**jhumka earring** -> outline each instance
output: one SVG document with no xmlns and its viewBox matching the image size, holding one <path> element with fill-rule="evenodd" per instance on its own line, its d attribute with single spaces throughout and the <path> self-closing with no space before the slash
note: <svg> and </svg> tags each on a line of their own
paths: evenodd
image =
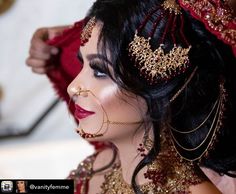
<svg viewBox="0 0 236 194">
<path fill-rule="evenodd" d="M 149 130 L 145 130 L 143 139 L 142 143 L 140 143 L 138 148 L 137 150 L 140 154 L 142 157 L 146 156 L 146 153 L 150 151 L 153 146 L 153 141 L 149 136 Z"/>
</svg>

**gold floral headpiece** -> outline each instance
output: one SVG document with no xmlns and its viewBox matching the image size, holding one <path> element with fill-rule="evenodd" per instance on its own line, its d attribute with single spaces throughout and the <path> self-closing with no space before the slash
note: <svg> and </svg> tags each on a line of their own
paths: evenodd
<svg viewBox="0 0 236 194">
<path fill-rule="evenodd" d="M 161 6 L 157 6 L 154 10 L 150 11 L 148 15 L 145 17 L 144 21 L 138 28 L 135 33 L 134 38 L 130 43 L 128 47 L 128 51 L 130 56 L 134 60 L 135 64 L 139 71 L 141 76 L 145 78 L 150 85 L 155 84 L 159 82 L 168 80 L 173 77 L 179 74 L 184 72 L 188 66 L 189 62 L 189 52 L 191 48 L 184 35 L 183 30 L 183 26 L 177 29 L 176 26 L 177 17 L 179 17 L 183 25 L 183 18 L 180 11 L 180 6 L 173 0 L 165 0 Z M 160 37 L 160 43 L 158 48 L 153 51 L 150 44 L 150 41 L 153 36 L 158 24 L 163 18 L 167 18 L 166 25 L 162 37 Z M 151 23 L 150 17 L 155 14 L 158 10 L 162 12 L 160 13 L 154 21 L 152 30 L 148 38 L 143 37 L 138 35 L 149 20 Z M 167 36 L 171 37 L 173 41 L 173 48 L 169 51 L 165 53 L 164 48 L 165 48 L 164 41 Z M 183 42 L 186 46 L 186 48 L 177 45 L 175 37 L 175 34 L 178 29 L 181 37 L 181 46 Z"/>
<path fill-rule="evenodd" d="M 152 84 L 157 82 L 157 80 L 168 80 L 172 76 L 180 73 L 186 69 L 189 61 L 188 56 L 189 51 L 191 47 L 185 48 L 180 47 L 175 45 L 169 52 L 165 54 L 163 48 L 164 45 L 162 44 L 153 52 L 149 43 L 150 38 L 147 39 L 143 37 L 139 36 L 135 33 L 134 39 L 129 45 L 129 52 L 132 57 L 134 57 L 136 66 L 140 71 L 141 75 L 143 75 L 148 82 Z"/>
</svg>

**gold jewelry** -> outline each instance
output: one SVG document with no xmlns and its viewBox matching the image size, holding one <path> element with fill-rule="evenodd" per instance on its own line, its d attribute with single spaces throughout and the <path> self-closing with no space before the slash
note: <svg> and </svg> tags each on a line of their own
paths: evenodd
<svg viewBox="0 0 236 194">
<path fill-rule="evenodd" d="M 195 68 L 189 77 L 184 84 L 175 94 L 170 100 L 170 103 L 172 103 L 183 91 L 187 86 L 192 79 L 196 72 L 198 68 L 199 67 L 195 67 Z"/>
<path fill-rule="evenodd" d="M 82 88 L 80 87 L 76 88 L 72 88 L 74 89 L 73 93 L 74 91 L 74 95 L 80 96 L 87 97 L 88 95 L 89 90 L 82 90 Z"/>
<path fill-rule="evenodd" d="M 98 133 L 93 134 L 85 132 L 83 131 L 85 130 L 81 129 L 78 131 L 77 129 L 77 132 L 81 137 L 86 139 L 91 138 L 95 138 L 103 136 L 103 134 L 96 134 Z"/>
<path fill-rule="evenodd" d="M 92 32 L 93 29 L 96 24 L 96 18 L 94 17 L 92 17 L 87 23 L 83 29 L 81 33 L 80 40 L 81 38 L 81 44 L 82 46 L 88 41 L 91 36 Z"/>
<path fill-rule="evenodd" d="M 81 95 L 81 93 L 91 94 L 100 106 L 102 108 L 103 112 L 103 119 L 102 124 L 100 128 L 97 132 L 93 134 L 85 132 L 82 128 L 78 129 L 80 128 L 77 129 L 77 133 L 82 137 L 86 139 L 96 138 L 99 137 L 103 136 L 107 131 L 108 129 L 110 124 L 115 125 L 133 125 L 140 124 L 140 125 L 145 122 L 143 121 L 125 122 L 114 121 L 110 121 L 108 115 L 105 110 L 105 109 L 102 104 L 101 104 L 99 100 L 93 92 L 89 90 L 81 90 L 80 86 L 75 92 L 75 94 L 80 95 Z M 100 133 L 103 128 L 104 124 L 106 124 L 106 128 L 104 132 L 102 133 Z"/>
<path fill-rule="evenodd" d="M 151 193 L 165 194 L 186 193 L 186 194 L 190 193 L 189 188 L 190 186 L 195 185 L 207 180 L 207 179 L 198 167 L 190 164 L 186 161 L 182 161 L 176 153 L 171 142 L 169 141 L 170 137 L 166 130 L 163 130 L 161 144 L 161 151 L 155 160 L 151 164 L 147 165 L 147 171 L 143 174 L 147 181 L 144 185 L 139 185 L 142 192 L 146 194 Z M 132 187 L 124 181 L 122 174 L 122 170 L 120 166 L 116 166 L 113 170 L 106 174 L 104 182 L 101 187 L 102 192 L 98 194 L 134 194 Z"/>
<path fill-rule="evenodd" d="M 176 151 L 182 158 L 188 161 L 193 162 L 199 160 L 205 155 L 207 154 L 209 150 L 213 148 L 214 141 L 216 140 L 216 135 L 219 131 L 219 130 L 222 125 L 223 114 L 225 109 L 226 95 L 227 97 L 226 91 L 224 87 L 224 81 L 221 81 L 221 82 L 219 86 L 220 93 L 219 91 L 219 96 L 212 108 L 210 112 L 207 116 L 202 123 L 198 124 L 200 125 L 195 128 L 190 130 L 187 130 L 186 132 L 178 130 L 172 127 L 170 127 L 171 140 L 173 141 L 173 144 Z M 176 138 L 173 132 L 175 132 L 183 134 L 187 134 L 195 132 L 203 126 L 212 114 L 215 109 L 215 114 L 208 132 L 207 133 L 202 142 L 199 143 L 196 147 L 192 148 L 188 148 L 180 144 L 180 143 Z M 180 149 L 186 152 L 191 152 L 198 151 L 205 143 L 206 145 L 205 149 L 198 154 L 195 158 L 188 158 L 181 154 L 179 150 Z M 207 142 L 208 138 L 209 140 L 208 144 Z M 211 133 L 211 138 L 210 136 Z"/>
<path fill-rule="evenodd" d="M 181 7 L 177 4 L 175 0 L 165 0 L 162 5 L 165 10 L 169 10 L 170 13 L 174 12 L 175 14 L 176 15 L 181 14 Z"/>
<path fill-rule="evenodd" d="M 181 13 L 181 9 L 175 0 L 165 0 L 161 5 L 157 5 L 154 9 L 150 10 L 136 30 L 135 34 L 133 39 L 128 46 L 128 51 L 135 64 L 134 64 L 140 72 L 140 76 L 145 78 L 150 85 L 153 85 L 163 81 L 166 81 L 184 72 L 189 65 L 189 52 L 191 48 L 186 37 L 185 37 L 183 29 L 184 25 L 184 21 L 183 17 Z M 158 47 L 153 51 L 149 42 L 153 38 L 158 27 L 161 22 L 165 25 L 160 28 L 163 28 L 163 32 L 159 34 L 157 40 L 155 38 L 155 43 Z M 148 33 L 148 39 L 140 35 L 144 31 L 144 28 L 149 22 L 152 27 L 149 32 L 144 32 L 145 34 Z M 169 51 L 165 53 L 165 43 L 168 36 L 168 41 L 173 48 L 168 47 Z M 179 28 L 176 28 L 178 20 L 180 24 Z M 181 36 L 176 36 L 177 33 Z"/>
<path fill-rule="evenodd" d="M 130 56 L 134 58 L 135 66 L 140 70 L 140 75 L 144 77 L 150 84 L 154 84 L 161 80 L 166 80 L 170 79 L 174 75 L 179 74 L 187 68 L 189 61 L 188 54 L 191 47 L 190 45 L 188 48 L 183 48 L 179 46 L 174 45 L 174 47 L 169 52 L 165 54 L 163 48 L 164 45 L 162 44 L 153 52 L 149 43 L 150 37 L 147 39 L 143 37 L 137 35 L 137 30 L 133 40 L 129 45 L 129 52 Z"/>
<path fill-rule="evenodd" d="M 169 126 L 171 130 L 182 134 L 187 134 L 192 133 L 196 131 L 203 126 L 212 114 L 215 109 L 217 104 L 219 104 L 219 100 L 217 99 L 208 115 L 207 116 L 203 121 L 202 123 L 201 123 L 196 127 L 190 130 L 185 130 L 181 131 L 175 128 L 169 124 L 168 123 L 168 128 Z"/>
</svg>

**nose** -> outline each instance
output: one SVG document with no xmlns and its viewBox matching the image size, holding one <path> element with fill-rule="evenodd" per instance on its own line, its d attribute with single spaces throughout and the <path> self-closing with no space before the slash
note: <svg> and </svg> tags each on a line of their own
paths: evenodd
<svg viewBox="0 0 236 194">
<path fill-rule="evenodd" d="M 79 83 L 76 82 L 76 77 L 69 85 L 67 88 L 67 93 L 69 94 L 70 98 L 74 97 L 76 94 L 77 96 L 77 94 L 80 89 Z"/>
<path fill-rule="evenodd" d="M 70 98 L 79 97 L 77 96 L 87 97 L 88 95 L 89 90 L 87 90 L 83 84 L 81 82 L 80 80 L 79 82 L 78 75 L 69 85 L 67 88 L 67 93 L 69 94 Z"/>
</svg>

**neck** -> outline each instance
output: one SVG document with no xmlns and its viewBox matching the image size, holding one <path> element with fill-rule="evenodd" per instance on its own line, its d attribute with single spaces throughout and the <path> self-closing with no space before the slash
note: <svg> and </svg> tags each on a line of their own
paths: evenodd
<svg viewBox="0 0 236 194">
<path fill-rule="evenodd" d="M 143 136 L 143 132 L 136 132 L 138 133 L 134 136 L 136 137 L 129 137 L 125 139 L 114 141 L 113 142 L 117 148 L 121 165 L 123 178 L 126 183 L 131 184 L 131 180 L 135 169 L 139 163 L 143 158 L 138 151 L 139 144 L 142 143 Z M 144 170 L 141 170 L 136 178 L 137 178 L 137 180 L 141 185 L 145 180 L 145 179 L 143 175 Z"/>
</svg>

